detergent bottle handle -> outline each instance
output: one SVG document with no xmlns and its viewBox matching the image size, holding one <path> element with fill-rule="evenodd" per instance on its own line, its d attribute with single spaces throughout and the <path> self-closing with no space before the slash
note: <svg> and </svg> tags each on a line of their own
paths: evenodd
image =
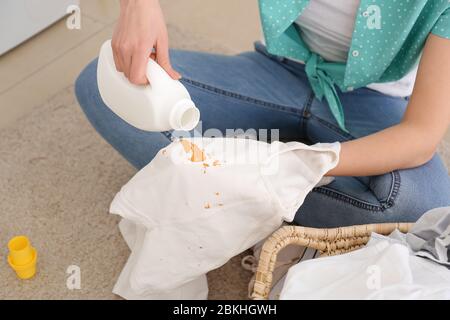
<svg viewBox="0 0 450 320">
<path fill-rule="evenodd" d="M 147 64 L 146 75 L 146 76 L 152 88 L 155 88 L 163 86 L 167 84 L 171 80 L 172 80 L 168 74 L 166 72 L 157 62 L 150 58 L 149 59 Z"/>
</svg>

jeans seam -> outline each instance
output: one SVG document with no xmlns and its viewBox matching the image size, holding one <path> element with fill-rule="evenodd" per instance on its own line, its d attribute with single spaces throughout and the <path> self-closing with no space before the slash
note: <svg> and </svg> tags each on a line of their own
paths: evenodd
<svg viewBox="0 0 450 320">
<path fill-rule="evenodd" d="M 292 107 L 277 104 L 257 99 L 233 92 L 225 90 L 209 85 L 190 79 L 186 78 L 182 78 L 181 81 L 196 88 L 199 88 L 211 93 L 219 95 L 237 99 L 244 102 L 264 107 L 268 109 L 273 110 L 289 113 L 289 114 L 300 115 L 302 111 Z"/>
<path fill-rule="evenodd" d="M 330 197 L 336 200 L 344 202 L 359 208 L 364 209 L 370 211 L 374 211 L 379 212 L 384 210 L 384 207 L 381 205 L 375 205 L 350 196 L 331 189 L 326 187 L 317 187 L 319 188 L 314 188 L 313 191 L 317 192 Z"/>
<path fill-rule="evenodd" d="M 323 187 L 314 188 L 313 190 L 317 192 L 333 198 L 333 199 L 341 201 L 352 205 L 356 207 L 371 211 L 381 212 L 391 207 L 395 204 L 395 200 L 399 193 L 401 183 L 401 179 L 400 175 L 398 171 L 391 172 L 393 182 L 388 196 L 385 201 L 380 201 L 379 205 L 369 203 L 365 201 L 352 197 L 348 195 L 332 189 L 325 186 Z"/>
<path fill-rule="evenodd" d="M 311 140 L 309 136 L 308 137 L 308 133 L 307 126 L 308 128 L 308 123 L 307 119 L 311 116 L 310 110 L 315 96 L 314 92 L 311 90 L 307 100 L 304 106 L 303 107 L 302 117 L 300 118 L 300 122 L 299 124 L 302 131 L 302 135 L 308 140 Z"/>
<path fill-rule="evenodd" d="M 347 133 L 338 127 L 331 123 L 327 121 L 322 119 L 311 113 L 308 116 L 318 121 L 318 123 L 330 129 L 343 138 L 347 140 L 352 140 L 357 138 L 351 135 L 352 134 Z"/>
<path fill-rule="evenodd" d="M 386 209 L 392 207 L 395 203 L 395 201 L 399 193 L 401 182 L 401 178 L 400 174 L 398 170 L 396 170 L 391 172 L 393 182 L 391 188 L 390 192 L 386 200 L 382 202 L 383 207 Z"/>
</svg>

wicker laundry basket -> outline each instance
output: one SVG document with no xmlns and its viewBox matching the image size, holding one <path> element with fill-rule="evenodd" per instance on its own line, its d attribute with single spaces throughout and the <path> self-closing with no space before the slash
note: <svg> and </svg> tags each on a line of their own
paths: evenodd
<svg viewBox="0 0 450 320">
<path fill-rule="evenodd" d="M 255 300 L 267 299 L 271 290 L 272 276 L 277 258 L 278 253 L 287 246 L 292 244 L 317 249 L 324 256 L 336 255 L 348 252 L 359 248 L 365 245 L 368 241 L 372 232 L 380 234 L 387 235 L 398 228 L 401 232 L 408 232 L 413 224 L 411 223 L 384 223 L 382 224 L 373 224 L 327 229 L 320 229 L 295 226 L 286 226 L 282 227 L 271 235 L 265 242 L 263 246 L 257 267 L 255 281 L 251 298 Z"/>
</svg>

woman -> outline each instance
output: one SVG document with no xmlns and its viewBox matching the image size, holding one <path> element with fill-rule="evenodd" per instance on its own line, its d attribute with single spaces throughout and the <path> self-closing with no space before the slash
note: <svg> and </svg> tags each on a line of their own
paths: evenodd
<svg viewBox="0 0 450 320">
<path fill-rule="evenodd" d="M 113 47 L 116 66 L 133 84 L 146 85 L 145 70 L 146 60 L 150 55 L 175 79 L 181 78 L 201 112 L 203 129 L 217 128 L 224 132 L 226 128 L 280 129 L 280 140 L 306 140 L 312 143 L 340 141 L 342 145 L 339 165 L 327 174 L 337 177 L 331 184 L 313 189 L 296 215 L 295 222 L 304 226 L 325 227 L 386 222 L 414 222 L 428 209 L 450 205 L 450 180 L 446 169 L 435 151 L 450 124 L 450 5 L 447 0 L 388 1 L 384 0 L 259 0 L 265 44 L 257 43 L 254 51 L 232 56 L 173 50 L 169 54 L 167 33 L 162 12 L 157 0 L 122 0 L 120 17 L 113 36 Z M 135 129 L 120 119 L 103 104 L 96 88 L 96 59 L 81 74 L 76 84 L 76 93 L 81 106 L 96 130 L 130 162 L 138 169 L 146 165 L 159 150 L 170 142 L 170 132 L 150 133 Z"/>
</svg>

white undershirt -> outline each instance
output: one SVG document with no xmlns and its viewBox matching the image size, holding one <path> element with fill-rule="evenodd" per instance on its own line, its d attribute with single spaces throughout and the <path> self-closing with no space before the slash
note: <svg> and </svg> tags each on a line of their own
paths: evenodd
<svg viewBox="0 0 450 320">
<path fill-rule="evenodd" d="M 355 21 L 360 2 L 360 0 L 311 0 L 296 22 L 300 29 L 301 36 L 304 41 L 311 51 L 318 54 L 328 61 L 339 62 L 346 62 L 348 54 L 351 44 Z M 408 96 L 412 93 L 417 71 L 417 66 L 412 71 L 403 78 L 397 81 L 386 83 L 374 83 L 367 86 L 367 87 L 388 95 L 403 97 Z"/>
</svg>

